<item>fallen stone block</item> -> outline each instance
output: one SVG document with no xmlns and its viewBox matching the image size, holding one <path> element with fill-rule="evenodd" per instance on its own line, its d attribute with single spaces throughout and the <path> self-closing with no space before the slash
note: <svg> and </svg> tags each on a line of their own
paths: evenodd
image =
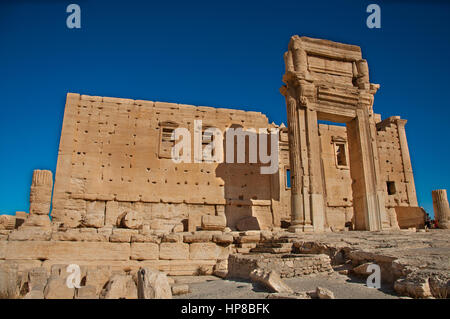
<svg viewBox="0 0 450 319">
<path fill-rule="evenodd" d="M 66 282 L 66 279 L 56 276 L 51 276 L 48 281 L 46 286 L 44 290 L 44 298 L 47 299 L 73 299 L 75 291 L 75 289 L 73 288 L 69 288 Z"/>
<path fill-rule="evenodd" d="M 321 287 L 317 287 L 315 292 L 316 296 L 320 299 L 335 299 L 334 294 L 333 292 L 328 289 Z"/>
<path fill-rule="evenodd" d="M 88 286 L 93 286 L 97 289 L 95 293 L 97 297 L 101 292 L 104 287 L 107 283 L 112 274 L 112 271 L 110 266 L 98 266 L 94 268 L 88 268 L 86 272 L 85 281 L 85 285 Z"/>
<path fill-rule="evenodd" d="M 284 293 L 288 293 L 292 294 L 293 290 L 287 285 L 286 285 L 278 274 L 278 273 L 272 270 L 268 271 L 261 269 L 254 269 L 250 274 L 250 278 L 253 282 L 261 284 L 265 287 L 271 292 Z"/>
<path fill-rule="evenodd" d="M 92 285 L 88 285 L 84 286 L 80 286 L 82 287 L 76 289 L 76 292 L 75 299 L 98 299 L 98 296 L 96 287 Z"/>
<path fill-rule="evenodd" d="M 137 288 L 135 283 L 133 280 L 132 276 L 128 275 L 113 275 L 102 292 L 100 296 L 101 299 L 137 299 L 138 295 L 137 294 Z"/>
<path fill-rule="evenodd" d="M 5 265 L 1 264 L 0 267 L 0 299 L 12 299 L 17 298 L 19 293 L 18 289 L 19 279 L 17 266 L 13 265 Z"/>
<path fill-rule="evenodd" d="M 312 299 L 310 295 L 306 292 L 295 292 L 293 293 L 272 293 L 267 295 L 266 299 Z"/>
<path fill-rule="evenodd" d="M 180 285 L 176 285 L 172 286 L 172 295 L 181 295 L 189 293 L 189 286 L 186 284 L 182 284 Z"/>
<path fill-rule="evenodd" d="M 169 284 L 166 274 L 159 271 L 148 268 L 141 268 L 138 272 L 138 283 L 137 287 L 139 299 L 172 299 L 172 291 Z"/>
</svg>

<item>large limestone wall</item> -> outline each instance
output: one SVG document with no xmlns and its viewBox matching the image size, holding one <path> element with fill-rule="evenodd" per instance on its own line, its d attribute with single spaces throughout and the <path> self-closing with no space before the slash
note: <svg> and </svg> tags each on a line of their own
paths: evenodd
<svg viewBox="0 0 450 319">
<path fill-rule="evenodd" d="M 377 123 L 377 143 L 382 180 L 385 187 L 385 205 L 392 225 L 396 225 L 397 221 L 397 215 L 395 212 L 395 207 L 410 206 L 417 207 L 418 205 L 411 165 L 409 151 L 407 146 L 405 128 L 406 121 L 397 116 L 393 116 Z"/>
<path fill-rule="evenodd" d="M 194 120 L 202 120 L 203 129 L 211 125 L 224 131 L 231 126 L 260 129 L 269 127 L 266 116 L 258 112 L 248 112 L 236 110 L 157 102 L 80 95 L 69 93 L 67 97 L 56 172 L 52 215 L 55 222 L 63 223 L 67 227 L 95 227 L 116 226 L 117 218 L 125 211 L 133 210 L 140 214 L 144 224 L 148 224 L 151 229 L 170 231 L 182 222 L 185 230 L 193 230 L 200 225 L 202 215 L 217 215 L 226 214 L 228 225 L 232 227 L 243 217 L 256 215 L 271 226 L 279 220 L 272 211 L 272 202 L 280 202 L 279 188 L 270 186 L 277 178 L 271 175 L 261 175 L 259 164 L 175 163 L 168 157 L 161 141 L 161 131 L 166 127 L 185 127 L 191 132 L 192 140 L 190 144 L 194 145 Z"/>
</svg>

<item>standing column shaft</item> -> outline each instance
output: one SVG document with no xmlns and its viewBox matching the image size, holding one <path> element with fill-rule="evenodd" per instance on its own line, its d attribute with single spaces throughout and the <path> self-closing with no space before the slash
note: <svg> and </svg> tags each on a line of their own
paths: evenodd
<svg viewBox="0 0 450 319">
<path fill-rule="evenodd" d="M 449 203 L 447 197 L 447 192 L 444 188 L 439 190 L 432 191 L 433 206 L 435 218 L 438 222 L 438 228 L 446 229 L 450 229 L 450 222 L 449 220 L 450 216 L 450 212 Z"/>
<path fill-rule="evenodd" d="M 296 101 L 288 92 L 286 98 L 287 105 L 289 141 L 290 145 L 289 149 L 290 155 L 291 185 L 291 226 L 300 225 L 304 223 L 303 206 L 303 197 L 301 193 L 302 183 L 301 177 L 302 175 L 302 169 L 300 161 L 300 156 L 299 152 L 300 148 L 300 144 L 299 137 L 300 137 L 298 121 L 297 122 L 298 117 Z"/>
</svg>

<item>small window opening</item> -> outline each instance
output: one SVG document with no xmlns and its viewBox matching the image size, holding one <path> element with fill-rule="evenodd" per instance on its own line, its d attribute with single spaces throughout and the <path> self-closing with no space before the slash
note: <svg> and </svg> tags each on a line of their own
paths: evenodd
<svg viewBox="0 0 450 319">
<path fill-rule="evenodd" d="M 343 143 L 337 143 L 336 146 L 336 155 L 337 165 L 340 166 L 347 166 L 347 161 L 345 148 L 345 144 Z"/>
<path fill-rule="evenodd" d="M 291 176 L 290 169 L 286 169 L 286 179 L 285 183 L 286 181 L 285 187 L 288 189 L 292 188 L 291 187 Z"/>
<path fill-rule="evenodd" d="M 388 195 L 392 195 L 396 194 L 396 189 L 395 182 L 391 181 L 387 181 L 386 184 L 387 182 L 387 189 Z"/>
</svg>

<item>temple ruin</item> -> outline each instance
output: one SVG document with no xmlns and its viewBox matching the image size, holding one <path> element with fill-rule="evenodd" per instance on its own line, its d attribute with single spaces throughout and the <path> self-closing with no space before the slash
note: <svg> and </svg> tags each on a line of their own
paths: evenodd
<svg viewBox="0 0 450 319">
<path fill-rule="evenodd" d="M 42 268 L 54 275 L 52 284 L 57 288 L 62 265 L 75 263 L 82 266 L 86 286 L 92 285 L 87 295 L 97 297 L 114 270 L 135 271 L 143 267 L 150 267 L 172 275 L 214 274 L 227 277 L 229 260 L 234 273 L 240 273 L 239 263 L 246 263 L 254 257 L 231 256 L 235 254 L 262 253 L 315 253 L 292 241 L 303 233 L 333 233 L 353 230 L 380 231 L 423 227 L 425 212 L 418 205 L 405 128 L 406 121 L 395 115 L 385 119 L 373 111 L 374 97 L 380 85 L 370 83 L 368 64 L 357 46 L 293 35 L 284 56 L 286 68 L 280 91 L 286 99 L 287 125 L 270 123 L 263 113 L 212 107 L 84 95 L 73 93 L 67 95 L 54 182 L 51 171 L 34 171 L 30 194 L 30 212 L 1 218 L 0 243 L 0 264 L 16 264 L 19 272 Z M 187 128 L 195 138 L 195 123 L 201 119 L 203 126 L 199 136 L 204 147 L 214 138 L 204 132 L 207 128 L 214 127 L 224 131 L 231 127 L 248 128 L 278 129 L 278 170 L 273 174 L 260 174 L 260 168 L 266 164 L 258 162 L 230 163 L 223 162 L 174 163 L 171 151 L 176 142 L 172 135 L 176 128 Z M 330 271 L 332 262 L 340 262 L 336 254 L 328 258 L 321 249 L 319 257 L 310 256 L 308 260 L 322 271 Z M 444 219 L 449 220 L 448 203 L 445 192 L 439 192 L 435 201 Z M 301 266 L 306 257 L 294 254 L 288 259 L 309 274 L 311 269 Z M 287 275 L 294 271 L 276 258 L 271 258 Z M 33 282 L 28 272 L 28 287 L 26 293 L 31 293 Z"/>
</svg>

